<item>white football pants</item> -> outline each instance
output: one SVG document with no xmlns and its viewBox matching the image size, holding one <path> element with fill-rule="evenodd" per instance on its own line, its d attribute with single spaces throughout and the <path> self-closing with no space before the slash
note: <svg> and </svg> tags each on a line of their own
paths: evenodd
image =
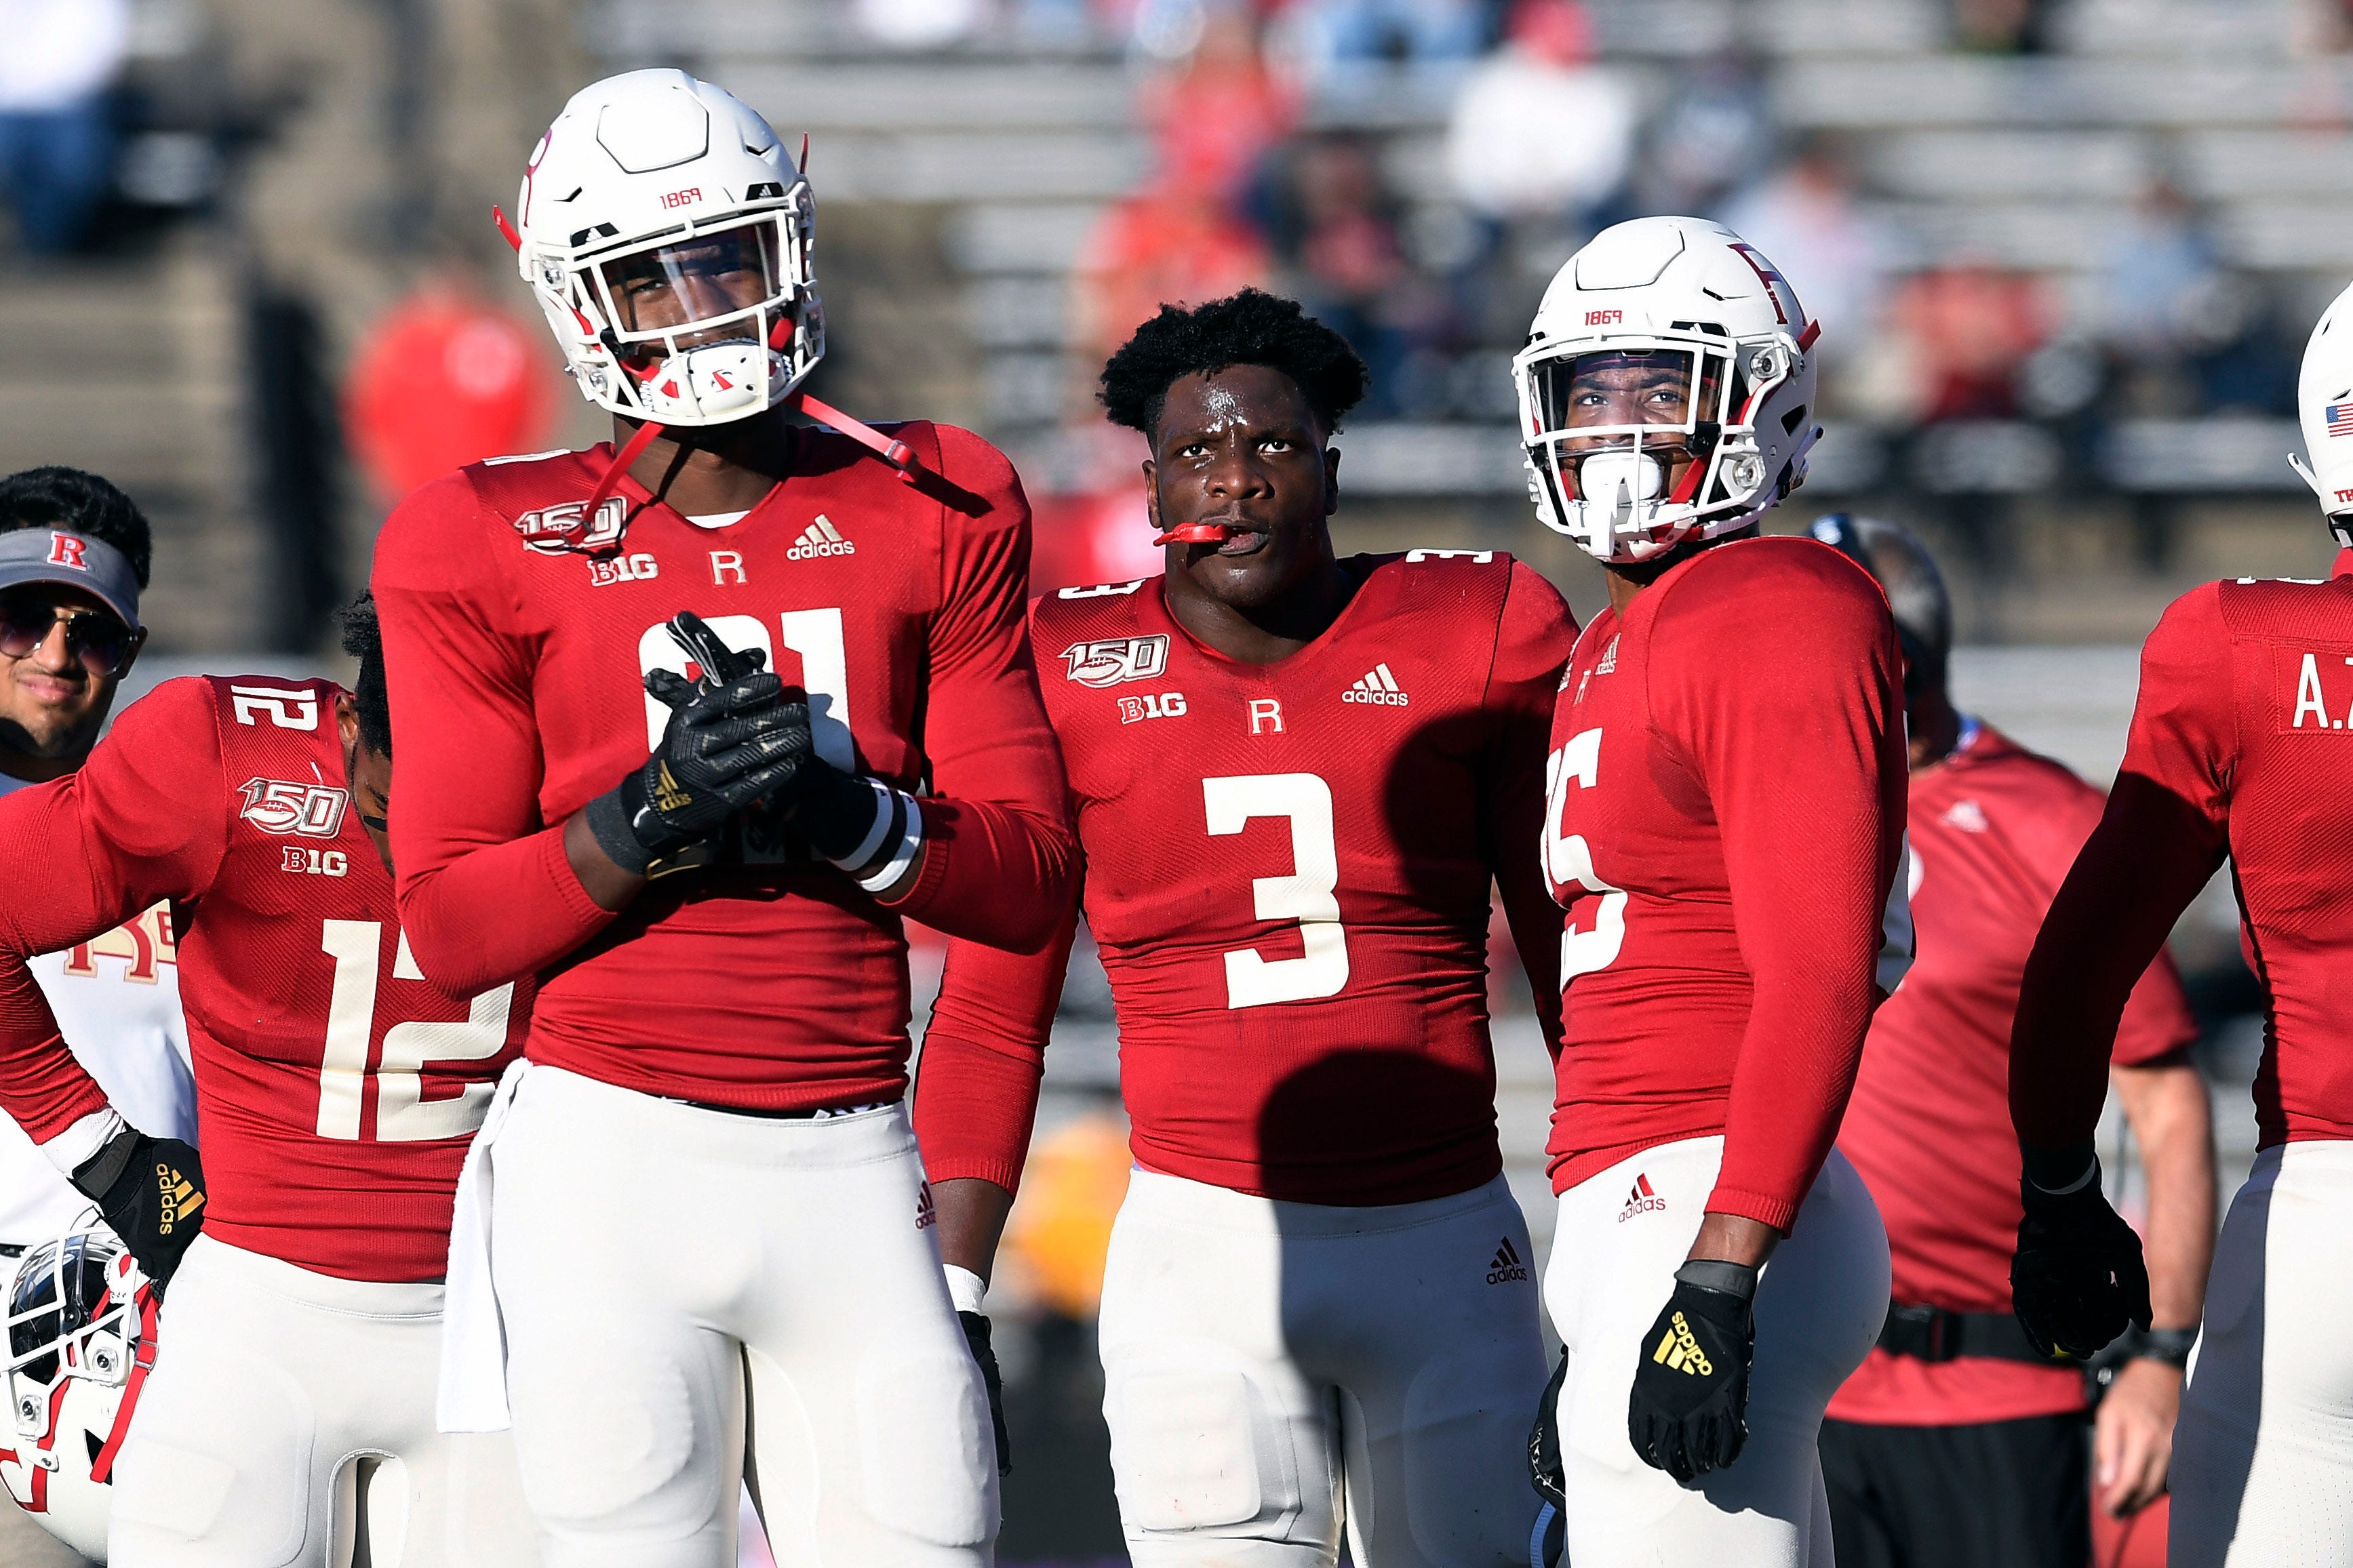
<svg viewBox="0 0 2353 1568">
<path fill-rule="evenodd" d="M 1526 1478 L 1525 1444 L 1546 1375 L 1525 1225 L 1503 1177 L 1448 1198 L 1398 1205 L 1344 1207 L 1279 1202 L 1139 1169 L 1134 1173 L 1110 1240 L 1099 1332 L 1117 1496 L 1130 1556 L 1138 1568 L 1328 1568 L 1337 1561 L 1343 1519 L 1360 1568 L 1493 1568 L 1525 1563 L 1539 1500 Z"/>
<path fill-rule="evenodd" d="M 2353 1217 L 2353 1142 L 2296 1142 L 2263 1151 L 2228 1211 L 2211 1272 L 2201 1337 L 2191 1362 L 2175 1438 L 2168 1561 L 2175 1568 L 2353 1563 L 2353 1342 L 2344 1331 L 2346 1303 L 2353 1298 L 2353 1253 L 2345 1243 Z"/>
<path fill-rule="evenodd" d="M 108 1561 L 117 1568 L 338 1568 L 352 1562 L 363 1533 L 374 1568 L 500 1568 L 538 1561 L 510 1442 L 504 1436 L 444 1436 L 435 1429 L 433 1391 L 440 1346 L 441 1285 L 363 1282 L 322 1275 L 200 1235 L 172 1278 L 158 1322 L 156 1363 L 142 1390 L 114 1475 Z"/>
<path fill-rule="evenodd" d="M 1748 1437 L 1736 1463 L 1683 1485 L 1638 1458 L 1628 1436 L 1630 1388 L 1646 1334 L 1672 1293 L 1715 1184 L 1724 1142 L 1720 1136 L 1655 1146 L 1562 1193 L 1545 1300 L 1567 1346 L 1568 1371 L 1559 1400 L 1567 1556 L 1577 1568 L 1653 1568 L 1664 1564 L 1761 1568 L 1829 1568 L 1834 1560 L 1817 1438 L 1826 1404 L 1873 1345 L 1889 1303 L 1890 1258 L 1882 1221 L 1865 1185 L 1843 1155 L 1832 1151 L 1787 1237 L 1764 1268 L 1754 1304 L 1756 1346 L 1746 1413 Z"/>
<path fill-rule="evenodd" d="M 818 1120 L 764 1118 L 695 1108 L 541 1066 L 525 1074 L 492 1148 L 491 1268 L 506 1332 L 508 1393 L 523 1484 L 550 1568 L 734 1568 L 739 1484 L 748 1479 L 779 1563 L 979 1568 L 989 1562 L 997 1520 L 996 1459 L 984 1386 L 948 1299 L 915 1141 L 902 1105 Z"/>
</svg>

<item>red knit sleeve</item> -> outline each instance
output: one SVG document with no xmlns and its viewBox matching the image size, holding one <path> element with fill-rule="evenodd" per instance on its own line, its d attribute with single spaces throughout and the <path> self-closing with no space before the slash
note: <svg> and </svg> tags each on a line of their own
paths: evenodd
<svg viewBox="0 0 2353 1568">
<path fill-rule="evenodd" d="M 0 801 L 0 1103 L 36 1142 L 45 1142 L 108 1103 L 102 1089 L 69 1052 L 26 960 L 96 938 L 161 900 L 197 900 L 210 887 L 225 853 L 227 795 L 214 705 L 207 682 L 194 679 L 169 681 L 122 714 L 80 771 L 51 784 L 21 790 Z"/>
<path fill-rule="evenodd" d="M 1864 574 L 1826 548 L 1791 545 L 1703 557 L 1657 612 L 1649 662 L 1653 720 L 1682 742 L 1718 821 L 1736 931 L 1754 990 L 1730 1089 L 1722 1165 L 1707 1207 L 1788 1230 L 1832 1143 L 1851 1091 L 1873 1005 L 1883 915 L 1900 851 L 1907 796 L 1899 655 L 1883 595 Z"/>
<path fill-rule="evenodd" d="M 893 907 L 944 933 L 1005 948 L 1034 949 L 1048 940 L 1070 899 L 1078 859 L 1060 758 L 1039 699 L 1025 625 L 1029 534 L 1029 508 L 1011 465 L 989 444 L 962 430 L 942 426 L 938 432 L 944 476 L 984 503 L 976 515 L 946 509 L 942 605 L 930 627 L 923 749 L 932 767 L 934 795 L 923 801 L 925 862 L 913 889 Z"/>
<path fill-rule="evenodd" d="M 964 940 L 951 940 L 943 985 L 925 1033 L 915 1081 L 913 1117 L 925 1170 L 930 1179 L 979 1178 L 1017 1192 L 1033 1128 L 1047 1042 L 1058 1006 L 1075 933 L 1076 903 L 1073 900 L 1044 949 L 1015 954 Z"/>
<path fill-rule="evenodd" d="M 1481 769 L 1482 839 L 1518 953 L 1530 981 L 1539 1024 L 1548 1050 L 1557 1056 L 1561 1038 L 1560 940 L 1566 912 L 1548 892 L 1536 852 L 1545 814 L 1545 769 L 1553 710 L 1564 668 L 1575 648 L 1577 623 L 1556 588 L 1531 566 L 1514 562 L 1484 703 L 1497 726 Z"/>
<path fill-rule="evenodd" d="M 2063 1149 L 2092 1137 L 2106 1091 L 2106 1070 L 2126 1006 L 2178 919 L 2227 855 L 2228 791 L 2237 742 L 2232 639 L 2222 616 L 2219 584 L 2208 584 L 2174 602 L 2143 647 L 2139 689 L 2124 764 L 2102 817 L 2053 900 L 2027 964 L 2012 1032 L 2010 1089 L 2012 1120 L 2023 1144 Z"/>
<path fill-rule="evenodd" d="M 383 635 L 396 745 L 391 826 L 400 920 L 420 969 L 450 995 L 472 995 L 532 974 L 567 954 L 614 917 L 589 899 L 563 852 L 561 825 L 543 826 L 536 803 L 543 761 L 529 692 L 526 653 L 501 628 L 515 625 L 513 607 L 480 503 L 462 472 L 422 487 L 395 510 L 377 541 L 372 579 Z"/>
</svg>

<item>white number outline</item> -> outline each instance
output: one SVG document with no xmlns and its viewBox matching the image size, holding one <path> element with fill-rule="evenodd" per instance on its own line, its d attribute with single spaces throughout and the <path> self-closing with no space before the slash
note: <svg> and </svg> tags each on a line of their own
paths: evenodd
<svg viewBox="0 0 2353 1568">
<path fill-rule="evenodd" d="M 1560 981 L 1565 986 L 1574 976 L 1605 968 L 1618 958 L 1624 943 L 1627 893 L 1599 879 L 1594 870 L 1589 844 L 1581 835 L 1559 833 L 1570 782 L 1589 789 L 1597 781 L 1603 730 L 1598 727 L 1578 732 L 1547 758 L 1547 805 L 1541 848 L 1546 871 L 1555 897 L 1566 908 L 1573 900 L 1560 897 L 1567 888 L 1602 895 L 1592 929 L 1582 931 L 1565 924 L 1561 940 Z"/>
<path fill-rule="evenodd" d="M 335 962 L 320 1073 L 320 1099 L 315 1128 L 320 1138 L 359 1141 L 368 1079 L 377 1081 L 377 1142 L 432 1142 L 467 1135 L 480 1126 L 495 1086 L 486 1080 L 465 1084 L 457 1097 L 429 1100 L 423 1099 L 422 1071 L 430 1064 L 489 1060 L 503 1047 L 512 1016 L 512 983 L 472 997 L 464 1021 L 403 1021 L 386 1028 L 379 1068 L 371 1075 L 366 1067 L 379 986 L 382 922 L 330 919 L 323 921 L 321 950 Z M 395 978 L 424 981 L 403 932 L 396 953 Z"/>
<path fill-rule="evenodd" d="M 846 772 L 856 772 L 855 747 L 851 733 L 842 613 L 839 606 L 779 612 L 777 637 L 772 637 L 766 622 L 759 616 L 737 614 L 706 618 L 712 632 L 739 652 L 756 647 L 767 657 L 767 667 L 774 669 L 777 642 L 801 655 L 804 688 L 808 697 L 814 750 L 821 759 Z M 668 634 L 665 623 L 655 623 L 641 635 L 638 650 L 640 675 L 659 668 L 684 675 L 687 657 Z M 649 750 L 659 749 L 670 717 L 670 708 L 649 695 L 645 700 Z"/>
<path fill-rule="evenodd" d="M 1297 958 L 1269 960 L 1250 947 L 1223 953 L 1229 1009 L 1330 997 L 1345 987 L 1350 973 L 1345 934 L 1336 897 L 1338 873 L 1332 795 L 1327 782 L 1312 773 L 1204 778 L 1203 783 L 1207 832 L 1212 837 L 1240 834 L 1252 817 L 1284 817 L 1290 822 L 1293 859 L 1292 874 L 1253 879 L 1254 914 L 1261 921 L 1296 921 L 1301 932 L 1303 954 Z"/>
</svg>

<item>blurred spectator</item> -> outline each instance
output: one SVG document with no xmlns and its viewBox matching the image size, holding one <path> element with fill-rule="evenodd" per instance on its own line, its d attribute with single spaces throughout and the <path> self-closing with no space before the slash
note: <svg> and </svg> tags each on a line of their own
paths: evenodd
<svg viewBox="0 0 2353 1568">
<path fill-rule="evenodd" d="M 1272 261 L 1256 232 L 1237 218 L 1217 195 L 1184 181 L 1163 181 L 1109 207 L 1082 250 L 1075 269 L 1080 360 L 1088 388 L 1087 416 L 1091 420 L 1092 379 L 1111 353 L 1164 303 L 1213 300 L 1269 279 Z"/>
<path fill-rule="evenodd" d="M 1112 1226 L 1126 1191 L 1132 1159 L 1124 1119 L 1113 1109 L 1087 1112 L 1036 1141 L 1029 1154 L 1019 1197 L 1006 1227 L 996 1288 L 1008 1304 L 1025 1303 L 1072 1320 L 1090 1321 L 1097 1315 Z"/>
<path fill-rule="evenodd" d="M 1175 70 L 1148 79 L 1140 101 L 1141 119 L 1154 132 L 1161 181 L 1223 201 L 1237 200 L 1267 152 L 1287 135 L 1299 115 L 1299 94 L 1291 83 L 1269 69 L 1261 50 L 1260 18 L 1242 0 L 1168 0 L 1175 6 L 1190 7 L 1193 18 L 1176 37 L 1186 46 Z M 1161 7 L 1155 4 L 1139 16 L 1139 27 Z"/>
<path fill-rule="evenodd" d="M 1472 72 L 1456 104 L 1447 140 L 1448 167 L 1458 195 L 1475 211 L 1492 219 L 1566 218 L 1580 222 L 1620 190 L 1626 180 L 1637 122 L 1635 92 L 1618 72 L 1594 62 L 1590 19 L 1577 0 L 1519 0 L 1511 14 L 1504 46 Z"/>
<path fill-rule="evenodd" d="M 354 452 L 383 499 L 395 500 L 426 481 L 483 458 L 530 451 L 543 445 L 550 428 L 554 386 L 540 334 L 484 300 L 458 273 L 429 279 L 370 328 L 346 375 L 343 396 L 344 423 Z"/>
<path fill-rule="evenodd" d="M 2227 267 L 2202 216 L 2186 194 L 2171 179 L 2160 176 L 2148 183 L 2101 258 L 2103 329 L 2117 374 L 2116 403 L 2121 413 L 2178 416 L 2228 408 L 2259 412 L 2292 412 L 2294 366 L 2269 332 L 2264 298 L 2253 281 Z"/>
<path fill-rule="evenodd" d="M 131 0 L 0 0 L 0 185 L 14 210 L 20 247 L 37 256 L 57 256 L 77 246 L 108 183 L 113 146 L 108 92 L 128 52 Z"/>
<path fill-rule="evenodd" d="M 1478 56 L 1489 43 L 1488 9 L 1477 0 L 1298 0 L 1282 13 L 1286 48 L 1311 80 L 1323 81 L 1351 68 L 1385 61 L 1426 64 L 1467 60 Z"/>
<path fill-rule="evenodd" d="M 1377 418 L 1398 411 L 1401 372 L 1413 347 L 1446 335 L 1446 300 L 1437 284 L 1415 271 L 1405 252 L 1396 204 L 1384 184 L 1375 146 L 1359 134 L 1326 134 L 1297 142 L 1278 163 L 1259 203 L 1261 222 L 1293 274 L 1291 289 L 1315 316 L 1343 334 L 1368 365 L 1373 386 L 1361 411 Z"/>
<path fill-rule="evenodd" d="M 1889 243 L 1881 224 L 1858 205 L 1852 171 L 1842 142 L 1819 131 L 1803 139 L 1781 171 L 1726 210 L 1725 224 L 1774 261 L 1797 292 L 1810 317 L 1821 322 L 1826 401 L 1837 406 L 1839 371 L 1858 362 L 1880 331 L 1885 308 Z"/>
<path fill-rule="evenodd" d="M 1950 0 L 1954 44 L 1964 50 L 1991 53 L 2034 52 L 2049 47 L 2048 32 L 2052 6 L 2050 0 Z"/>
<path fill-rule="evenodd" d="M 1891 325 L 1906 348 L 1903 359 L 1915 378 L 1912 415 L 1921 422 L 2010 417 L 2018 412 L 2019 374 L 2024 363 L 2050 336 L 2053 314 L 2042 282 L 2032 277 L 1978 265 L 1933 268 L 1909 279 L 1894 299 Z"/>
<path fill-rule="evenodd" d="M 1756 61 L 1742 50 L 1725 49 L 1700 58 L 1682 69 L 1651 126 L 1636 182 L 1641 207 L 1657 214 L 1712 215 L 1760 174 L 1776 139 Z"/>
<path fill-rule="evenodd" d="M 906 49 L 938 48 L 955 43 L 976 28 L 983 16 L 979 0 L 856 0 L 853 8 L 859 25 L 866 33 L 886 46 Z"/>
</svg>

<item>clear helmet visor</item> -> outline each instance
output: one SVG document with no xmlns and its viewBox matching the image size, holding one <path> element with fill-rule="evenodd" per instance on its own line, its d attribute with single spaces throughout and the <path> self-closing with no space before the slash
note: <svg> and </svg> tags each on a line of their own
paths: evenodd
<svg viewBox="0 0 2353 1568">
<path fill-rule="evenodd" d="M 781 223 L 775 216 L 731 227 L 686 237 L 596 261 L 593 270 L 607 318 L 620 342 L 644 344 L 658 355 L 736 340 L 763 342 L 763 312 L 787 304 L 797 287 Z"/>
<path fill-rule="evenodd" d="M 1704 464 L 1705 442 L 1694 440 L 1703 425 L 1721 425 L 1727 357 L 1687 348 L 1659 346 L 1618 348 L 1544 361 L 1530 367 L 1529 405 L 1531 443 L 1541 443 L 1566 500 L 1611 503 L 1683 499 L 1694 466 Z"/>
</svg>

